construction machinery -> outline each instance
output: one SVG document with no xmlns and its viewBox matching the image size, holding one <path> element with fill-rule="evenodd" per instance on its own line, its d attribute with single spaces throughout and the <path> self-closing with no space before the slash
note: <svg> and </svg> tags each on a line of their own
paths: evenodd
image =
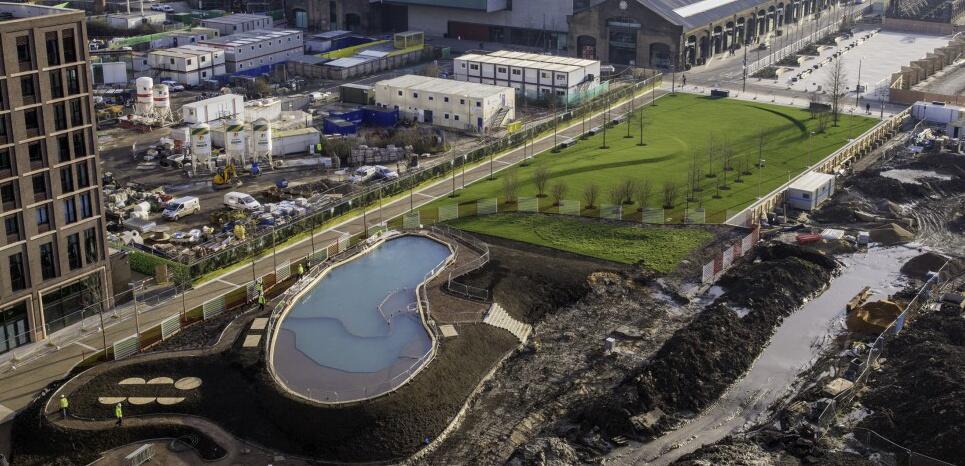
<svg viewBox="0 0 965 466">
<path fill-rule="evenodd" d="M 233 162 L 229 161 L 225 166 L 218 169 L 212 180 L 213 185 L 215 189 L 226 189 L 231 187 L 237 181 L 237 173 L 236 168 Z"/>
</svg>

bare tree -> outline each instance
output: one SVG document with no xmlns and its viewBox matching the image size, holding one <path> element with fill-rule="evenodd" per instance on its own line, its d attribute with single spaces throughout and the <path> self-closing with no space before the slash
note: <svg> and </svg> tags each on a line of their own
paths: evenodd
<svg viewBox="0 0 965 466">
<path fill-rule="evenodd" d="M 595 207 L 599 194 L 599 187 L 595 184 L 590 184 L 585 187 L 583 193 L 583 197 L 586 208 L 591 208 Z"/>
<path fill-rule="evenodd" d="M 610 187 L 608 193 L 608 197 L 611 204 L 617 205 L 621 204 L 624 198 L 624 194 L 622 184 L 618 184 Z"/>
<path fill-rule="evenodd" d="M 827 90 L 831 104 L 832 121 L 834 126 L 838 126 L 838 123 L 841 109 L 840 108 L 841 102 L 847 90 L 847 78 L 842 59 L 838 58 L 831 63 L 826 84 Z"/>
<path fill-rule="evenodd" d="M 559 206 L 561 202 L 565 196 L 568 188 L 565 182 L 560 181 L 554 184 L 551 188 L 551 195 L 554 201 L 554 205 Z"/>
<path fill-rule="evenodd" d="M 712 134 L 708 137 L 708 141 L 706 151 L 708 162 L 708 169 L 706 174 L 707 178 L 712 178 L 716 177 L 716 174 L 714 166 L 717 158 L 718 150 L 718 142 L 716 137 Z"/>
<path fill-rule="evenodd" d="M 758 160 L 756 164 L 758 168 L 763 168 L 765 162 L 763 156 L 763 150 L 766 143 L 766 138 L 764 130 L 760 129 L 758 137 Z"/>
<path fill-rule="evenodd" d="M 637 185 L 634 195 L 641 211 L 647 208 L 652 192 L 652 186 L 649 179 L 642 179 Z"/>
<path fill-rule="evenodd" d="M 637 188 L 636 183 L 634 180 L 628 178 L 621 182 L 620 187 L 622 198 L 620 203 L 625 204 L 633 204 L 633 198 Z"/>
<path fill-rule="evenodd" d="M 678 188 L 677 184 L 671 181 L 666 181 L 663 186 L 663 207 L 666 209 L 672 209 L 676 204 L 678 193 Z"/>
<path fill-rule="evenodd" d="M 508 204 L 516 201 L 519 187 L 518 175 L 514 169 L 503 176 L 503 193 L 505 201 Z"/>
<path fill-rule="evenodd" d="M 536 167 L 533 177 L 536 188 L 538 193 L 537 197 L 545 197 L 545 189 L 549 179 L 550 179 L 550 173 L 548 169 L 544 166 Z"/>
</svg>

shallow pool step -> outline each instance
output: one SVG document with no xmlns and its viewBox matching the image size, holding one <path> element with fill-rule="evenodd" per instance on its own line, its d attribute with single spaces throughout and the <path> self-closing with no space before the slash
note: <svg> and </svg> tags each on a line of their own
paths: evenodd
<svg viewBox="0 0 965 466">
<path fill-rule="evenodd" d="M 492 326 L 507 330 L 523 343 L 525 343 L 532 332 L 532 326 L 517 320 L 510 315 L 497 303 L 493 303 L 489 310 L 484 318 L 483 322 Z"/>
</svg>

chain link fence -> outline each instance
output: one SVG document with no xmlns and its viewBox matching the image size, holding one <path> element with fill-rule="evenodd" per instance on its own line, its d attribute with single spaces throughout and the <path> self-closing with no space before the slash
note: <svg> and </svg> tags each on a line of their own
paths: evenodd
<svg viewBox="0 0 965 466">
<path fill-rule="evenodd" d="M 885 462 L 881 464 L 893 464 L 896 466 L 955 466 L 954 464 L 939 460 L 913 451 L 897 444 L 869 429 L 861 428 L 855 428 L 852 433 L 857 440 L 867 447 L 878 451 L 890 453 L 894 457 L 892 462 Z"/>
</svg>

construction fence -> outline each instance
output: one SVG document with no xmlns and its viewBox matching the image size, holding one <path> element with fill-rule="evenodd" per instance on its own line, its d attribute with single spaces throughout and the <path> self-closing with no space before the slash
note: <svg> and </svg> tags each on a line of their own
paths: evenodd
<svg viewBox="0 0 965 466">
<path fill-rule="evenodd" d="M 726 248 L 719 253 L 710 261 L 702 267 L 702 283 L 706 285 L 714 282 L 720 278 L 733 264 L 736 261 L 753 248 L 760 238 L 760 227 L 754 226 L 750 233 L 737 242 Z"/>
<path fill-rule="evenodd" d="M 937 271 L 932 273 L 913 299 L 909 302 L 898 316 L 874 341 L 867 349 L 867 354 L 858 365 L 852 387 L 840 393 L 831 400 L 818 417 L 818 424 L 825 431 L 831 427 L 837 416 L 849 408 L 853 400 L 864 386 L 868 377 L 883 353 L 889 341 L 897 336 L 908 322 L 916 318 L 939 295 L 938 291 L 953 275 L 947 262 Z M 862 429 L 867 437 L 865 445 L 906 456 L 907 462 L 897 464 L 916 465 L 951 465 L 900 447 L 866 429 Z M 854 434 L 860 439 L 860 430 Z M 892 445 L 896 448 L 883 448 Z"/>
<path fill-rule="evenodd" d="M 642 81 L 630 80 L 616 86 L 611 86 L 609 91 L 578 106 L 555 112 L 553 117 L 534 124 L 529 124 L 517 131 L 507 133 L 498 138 L 492 139 L 483 146 L 463 153 L 453 152 L 438 158 L 439 162 L 431 166 L 415 168 L 396 179 L 366 187 L 335 202 L 318 205 L 306 214 L 260 232 L 249 232 L 248 238 L 244 242 L 207 248 L 202 257 L 172 257 L 155 250 L 139 250 L 170 262 L 169 267 L 173 276 L 194 280 L 204 275 L 261 254 L 300 234 L 312 231 L 353 210 L 372 206 L 381 202 L 383 198 L 411 191 L 423 183 L 463 169 L 465 165 L 476 163 L 487 157 L 521 147 L 539 135 L 552 131 L 559 125 L 570 122 L 587 114 L 593 114 L 634 95 L 656 88 L 661 83 L 662 75 L 658 74 Z"/>
</svg>

